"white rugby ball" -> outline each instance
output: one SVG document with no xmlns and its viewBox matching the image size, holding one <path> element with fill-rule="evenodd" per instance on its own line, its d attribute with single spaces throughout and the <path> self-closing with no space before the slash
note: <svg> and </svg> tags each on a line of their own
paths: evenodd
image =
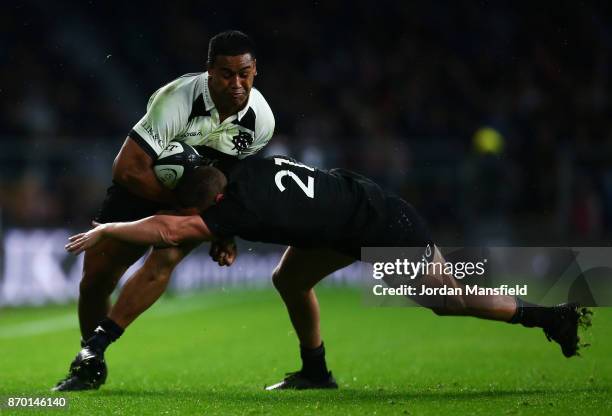
<svg viewBox="0 0 612 416">
<path fill-rule="evenodd" d="M 154 172 L 161 183 L 166 187 L 173 190 L 177 185 L 184 174 L 189 171 L 201 165 L 202 161 L 201 155 L 191 146 L 184 143 L 176 142 L 171 142 L 162 152 L 158 157 L 154 165 Z"/>
</svg>

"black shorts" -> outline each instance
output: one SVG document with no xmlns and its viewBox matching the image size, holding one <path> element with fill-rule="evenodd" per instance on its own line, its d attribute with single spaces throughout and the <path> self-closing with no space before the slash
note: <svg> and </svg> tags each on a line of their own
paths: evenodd
<svg viewBox="0 0 612 416">
<path fill-rule="evenodd" d="M 125 188 L 117 183 L 113 183 L 107 190 L 106 196 L 98 213 L 95 218 L 96 221 L 102 223 L 122 221 L 133 221 L 153 215 L 159 211 L 170 209 L 169 206 L 142 198 L 130 192 Z"/>
<path fill-rule="evenodd" d="M 348 242 L 334 248 L 338 251 L 357 259 L 361 259 L 361 247 L 415 247 L 424 248 L 428 246 L 433 247 L 433 242 L 427 226 L 424 220 L 417 212 L 414 207 L 399 197 L 388 193 L 385 197 L 385 207 L 379 212 L 375 221 L 367 227 L 361 238 L 356 242 Z"/>
</svg>

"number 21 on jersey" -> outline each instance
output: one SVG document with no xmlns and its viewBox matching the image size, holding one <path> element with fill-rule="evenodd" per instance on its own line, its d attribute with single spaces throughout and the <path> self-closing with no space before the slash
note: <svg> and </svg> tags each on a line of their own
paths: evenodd
<svg viewBox="0 0 612 416">
<path fill-rule="evenodd" d="M 295 182 L 309 198 L 314 198 L 314 177 L 310 176 L 307 177 L 307 185 L 293 172 L 289 170 L 281 170 L 275 174 L 275 183 L 278 188 L 282 193 L 286 188 L 282 182 L 282 181 L 285 176 L 288 176 L 294 180 Z M 312 172 L 315 170 L 315 169 L 306 165 L 296 162 L 281 158 L 274 158 L 275 164 L 280 166 L 284 164 L 307 169 Z"/>
</svg>

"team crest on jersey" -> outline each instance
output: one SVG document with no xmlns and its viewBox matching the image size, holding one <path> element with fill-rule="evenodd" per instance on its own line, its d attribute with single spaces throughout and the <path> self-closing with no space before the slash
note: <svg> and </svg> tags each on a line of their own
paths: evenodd
<svg viewBox="0 0 612 416">
<path fill-rule="evenodd" d="M 243 131 L 239 131 L 238 134 L 232 137 L 232 142 L 234 146 L 232 150 L 236 150 L 239 155 L 246 150 L 253 142 L 253 137 L 250 133 Z"/>
</svg>

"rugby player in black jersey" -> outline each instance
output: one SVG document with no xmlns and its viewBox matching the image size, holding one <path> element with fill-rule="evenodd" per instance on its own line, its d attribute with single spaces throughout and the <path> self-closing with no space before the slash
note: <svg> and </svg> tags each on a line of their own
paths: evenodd
<svg viewBox="0 0 612 416">
<path fill-rule="evenodd" d="M 91 230 L 71 237 L 66 250 L 76 253 L 89 249 L 108 237 L 133 244 L 165 247 L 230 238 L 236 236 L 246 240 L 290 245 L 272 278 L 285 303 L 302 348 L 303 369 L 267 389 L 337 388 L 337 384 L 326 366 L 320 333 L 318 305 L 312 287 L 327 275 L 360 259 L 360 247 L 435 247 L 423 221 L 413 208 L 401 198 L 386 192 L 369 179 L 349 171 L 338 169 L 323 171 L 307 166 L 285 157 L 274 157 L 263 159 L 248 159 L 235 166 L 228 177 L 214 167 L 201 167 L 184 178 L 177 189 L 177 195 L 183 206 L 193 207 L 194 216 L 156 215 L 135 222 L 99 224 Z M 546 307 L 529 304 L 518 298 L 509 296 L 447 296 L 430 308 L 439 315 L 464 315 L 543 328 L 546 336 L 560 344 L 563 354 L 568 357 L 576 355 L 578 347 L 578 325 L 585 311 L 574 304 Z M 82 378 L 96 377 L 96 369 L 103 360 L 103 352 L 141 312 L 130 309 L 122 294 L 107 319 L 101 321 L 95 335 L 89 339 L 80 354 Z M 446 285 L 460 286 L 451 275 L 421 275 L 422 283 L 431 287 Z M 232 264 L 236 256 L 235 245 L 229 244 L 214 256 L 220 265 Z M 440 252 L 434 249 L 432 262 L 444 262 Z"/>
</svg>

